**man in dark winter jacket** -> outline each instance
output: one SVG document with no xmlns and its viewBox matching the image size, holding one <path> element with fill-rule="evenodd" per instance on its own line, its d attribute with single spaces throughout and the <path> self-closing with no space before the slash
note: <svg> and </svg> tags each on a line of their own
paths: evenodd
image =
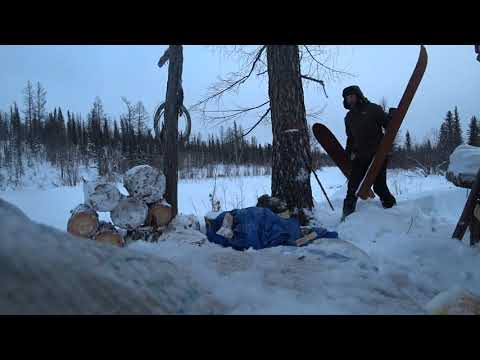
<svg viewBox="0 0 480 360">
<path fill-rule="evenodd" d="M 351 160 L 352 170 L 348 183 L 348 188 L 346 197 L 344 202 L 342 219 L 354 212 L 357 201 L 356 192 L 368 169 L 377 151 L 379 145 L 384 135 L 382 128 L 386 129 L 393 110 L 392 108 L 387 115 L 379 105 L 369 102 L 358 86 L 349 86 L 343 90 L 344 107 L 349 110 L 345 118 L 345 123 L 347 138 L 346 151 L 348 156 Z M 389 190 L 386 181 L 387 159 L 384 164 L 374 183 L 373 190 L 379 197 L 384 208 L 390 208 L 396 204 L 396 200 Z"/>
</svg>

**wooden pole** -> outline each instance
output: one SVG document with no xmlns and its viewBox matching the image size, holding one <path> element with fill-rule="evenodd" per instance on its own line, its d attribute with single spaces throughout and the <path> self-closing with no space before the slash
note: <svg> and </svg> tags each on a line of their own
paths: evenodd
<svg viewBox="0 0 480 360">
<path fill-rule="evenodd" d="M 164 171 L 166 178 L 166 200 L 172 207 L 172 217 L 176 216 L 178 212 L 178 197 L 177 193 L 178 179 L 178 117 L 180 108 L 183 102 L 183 92 L 181 83 L 183 64 L 183 50 L 181 45 L 170 45 L 168 49 L 168 59 L 169 63 L 168 74 L 165 109 L 165 152 Z"/>
</svg>

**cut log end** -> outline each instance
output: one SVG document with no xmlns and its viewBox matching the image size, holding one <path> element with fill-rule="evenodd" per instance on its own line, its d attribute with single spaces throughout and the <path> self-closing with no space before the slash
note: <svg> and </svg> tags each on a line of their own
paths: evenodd
<svg viewBox="0 0 480 360">
<path fill-rule="evenodd" d="M 99 242 L 103 243 L 107 243 L 113 245 L 122 247 L 125 243 L 123 237 L 115 227 L 114 225 L 108 222 L 101 221 L 98 230 L 93 239 Z"/>
<path fill-rule="evenodd" d="M 120 246 L 120 247 L 124 246 L 124 242 L 123 238 L 118 232 L 114 231 L 103 231 L 96 234 L 94 240 L 95 240 L 102 243 L 107 243 L 113 245 Z"/>
<path fill-rule="evenodd" d="M 83 204 L 78 206 L 78 207 L 71 211 L 72 214 L 67 224 L 67 230 L 70 234 L 81 237 L 88 238 L 92 237 L 97 231 L 99 226 L 98 214 L 90 207 L 87 205 Z"/>
<path fill-rule="evenodd" d="M 153 227 L 160 227 L 168 225 L 172 219 L 173 215 L 172 208 L 169 204 L 163 201 L 159 203 L 155 203 L 149 206 L 149 210 L 147 219 L 146 224 Z"/>
<path fill-rule="evenodd" d="M 147 217 L 148 212 L 148 208 L 146 204 L 139 200 L 132 198 L 124 198 L 120 200 L 118 205 L 110 213 L 112 222 L 120 228 L 125 229 L 134 229 L 139 227 L 143 225 Z"/>
</svg>

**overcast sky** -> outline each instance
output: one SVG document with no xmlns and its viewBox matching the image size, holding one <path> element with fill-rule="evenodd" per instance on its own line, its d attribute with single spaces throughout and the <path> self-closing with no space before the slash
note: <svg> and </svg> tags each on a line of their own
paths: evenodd
<svg viewBox="0 0 480 360">
<path fill-rule="evenodd" d="M 86 115 L 96 95 L 102 99 L 106 113 L 116 119 L 125 109 L 120 97 L 124 96 L 133 102 L 142 100 L 151 116 L 157 104 L 164 100 L 168 67 L 158 69 L 157 63 L 167 46 L 77 46 L 0 46 L 0 110 L 6 111 L 15 100 L 22 107 L 22 91 L 28 80 L 35 82 L 40 81 L 47 90 L 47 105 L 49 109 L 60 106 L 64 112 L 68 110 Z M 401 46 L 365 45 L 361 46 L 332 46 L 326 47 L 335 52 L 335 67 L 353 73 L 355 77 L 344 76 L 334 81 L 326 82 L 327 100 L 322 91 L 304 82 L 306 110 L 324 109 L 320 118 L 344 144 L 344 122 L 345 110 L 342 105 L 341 91 L 345 86 L 358 84 L 370 101 L 377 102 L 384 96 L 391 107 L 397 105 L 415 65 L 419 51 L 419 46 Z M 474 115 L 480 116 L 480 65 L 477 61 L 473 46 L 453 46 L 427 46 L 429 61 L 425 75 L 401 128 L 403 135 L 408 128 L 412 132 L 414 140 L 420 141 L 434 128 L 438 128 L 446 112 L 458 106 L 465 134 L 469 119 Z M 239 69 L 237 59 L 222 55 L 218 49 L 197 45 L 186 45 L 184 50 L 183 83 L 186 107 L 200 100 L 217 77 Z M 233 93 L 224 100 L 224 107 L 256 105 L 268 100 L 267 81 L 254 78 L 238 93 Z M 199 120 L 198 116 L 193 115 L 193 131 L 205 135 L 218 129 Z M 271 128 L 266 124 L 255 129 L 254 135 L 262 142 L 271 141 Z M 247 128 L 258 119 L 255 113 L 242 121 L 242 127 Z M 309 119 L 310 124 L 317 121 Z"/>
</svg>

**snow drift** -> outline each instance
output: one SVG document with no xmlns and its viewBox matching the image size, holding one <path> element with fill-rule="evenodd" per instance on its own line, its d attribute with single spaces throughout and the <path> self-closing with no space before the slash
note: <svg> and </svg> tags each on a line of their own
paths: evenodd
<svg viewBox="0 0 480 360">
<path fill-rule="evenodd" d="M 151 257 L 131 249 L 123 249 L 75 237 L 47 226 L 33 223 L 16 207 L 0 199 L 0 271 L 2 278 L 2 285 L 0 289 L 0 314 L 206 314 L 223 312 L 221 305 L 187 275 L 179 270 L 173 263 L 159 257 Z"/>
</svg>

